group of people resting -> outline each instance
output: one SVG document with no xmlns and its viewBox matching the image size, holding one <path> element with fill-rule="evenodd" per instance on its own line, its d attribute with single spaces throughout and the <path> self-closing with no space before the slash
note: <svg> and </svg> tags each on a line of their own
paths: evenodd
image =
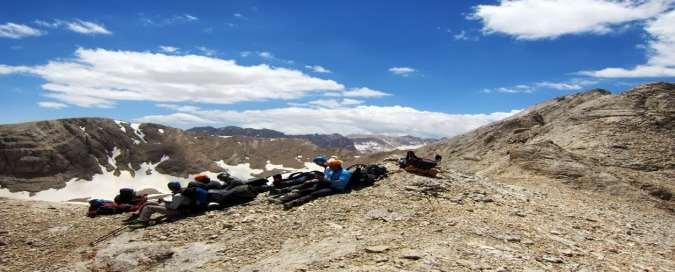
<svg viewBox="0 0 675 272">
<path fill-rule="evenodd" d="M 256 178 L 248 180 L 243 180 L 230 176 L 228 172 L 220 173 L 217 177 L 219 181 L 211 180 L 208 176 L 199 175 L 185 187 L 175 181 L 167 183 L 172 195 L 171 200 L 159 199 L 155 202 L 147 201 L 147 195 L 129 195 L 127 189 L 123 189 L 113 202 L 98 203 L 102 200 L 92 200 L 88 215 L 92 217 L 101 214 L 106 214 L 126 212 L 133 212 L 132 216 L 126 220 L 129 224 L 135 227 L 144 227 L 154 223 L 151 219 L 154 214 L 163 214 L 168 222 L 188 216 L 201 213 L 210 209 L 224 208 L 245 203 L 254 200 L 259 193 L 270 192 L 269 202 L 281 204 L 287 209 L 298 206 L 320 197 L 343 192 L 347 189 L 352 173 L 343 167 L 343 162 L 334 157 L 328 158 L 319 154 L 313 161 L 324 168 L 324 172 L 315 171 L 293 174 L 285 179 L 279 174 L 273 176 L 273 180 L 270 185 L 266 178 Z M 113 213 L 109 211 L 104 207 L 117 207 Z"/>
</svg>

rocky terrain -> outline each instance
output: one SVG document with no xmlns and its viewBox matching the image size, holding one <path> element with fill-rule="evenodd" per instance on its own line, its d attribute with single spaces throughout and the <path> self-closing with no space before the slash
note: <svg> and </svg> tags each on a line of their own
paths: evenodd
<svg viewBox="0 0 675 272">
<path fill-rule="evenodd" d="M 394 173 L 374 186 L 346 194 L 326 197 L 292 210 L 284 210 L 268 203 L 262 195 L 252 204 L 209 213 L 168 224 L 162 224 L 122 234 L 95 246 L 88 245 L 99 236 L 119 226 L 125 215 L 89 219 L 84 216 L 85 206 L 2 199 L 0 245 L 0 271 L 675 271 L 675 234 L 672 229 L 675 219 L 670 212 L 643 204 L 639 200 L 597 192 L 577 190 L 567 186 L 528 180 L 507 184 L 446 169 L 438 180 L 398 171 L 394 163 L 386 163 Z"/>
<path fill-rule="evenodd" d="M 155 124 L 135 124 L 99 118 L 77 118 L 37 122 L 0 126 L 0 187 L 7 188 L 11 191 L 26 191 L 33 192 L 62 187 L 72 178 L 89 179 L 103 171 L 114 171 L 118 176 L 121 171 L 133 172 L 140 170 L 143 163 L 159 164 L 155 168 L 160 173 L 182 177 L 204 171 L 219 172 L 223 170 L 216 162 L 221 161 L 229 166 L 248 162 L 251 168 L 266 170 L 259 175 L 270 175 L 273 169 L 266 169 L 267 162 L 289 168 L 300 168 L 316 154 L 335 154 L 349 159 L 354 152 L 343 150 L 322 148 L 305 140 L 297 139 L 268 139 L 249 137 L 234 137 L 226 138 L 186 133 L 182 130 Z"/>
<path fill-rule="evenodd" d="M 0 199 L 0 271 L 503 271 L 675 271 L 675 220 L 673 207 L 674 167 L 675 84 L 660 83 L 640 86 L 617 95 L 598 90 L 561 97 L 535 106 L 511 118 L 441 142 L 428 145 L 417 151 L 420 155 L 439 153 L 444 156 L 438 178 L 423 177 L 402 171 L 395 165 L 400 151 L 363 156 L 358 160 L 383 162 L 391 174 L 373 186 L 349 193 L 325 197 L 289 211 L 268 203 L 264 194 L 249 204 L 138 230 L 128 231 L 94 246 L 90 242 L 121 225 L 126 215 L 92 218 L 84 217 L 86 206 L 61 203 Z M 197 136 L 215 140 L 219 137 Z"/>
<path fill-rule="evenodd" d="M 202 135 L 221 136 L 244 136 L 260 138 L 283 138 L 304 139 L 320 147 L 327 148 L 334 148 L 352 151 L 358 151 L 362 153 L 370 154 L 395 150 L 402 150 L 415 149 L 430 143 L 437 142 L 439 139 L 433 139 L 421 138 L 413 136 L 362 135 L 357 134 L 344 136 L 339 134 L 320 134 L 288 135 L 275 130 L 265 129 L 242 128 L 234 126 L 221 127 L 223 128 L 205 127 L 197 127 L 186 130 L 188 132 Z"/>
<path fill-rule="evenodd" d="M 529 180 L 570 186 L 574 188 L 605 192 L 614 195 L 628 195 L 639 199 L 645 194 L 659 200 L 656 205 L 670 210 L 674 210 L 675 174 L 675 83 L 656 83 L 638 86 L 615 96 L 604 90 L 596 90 L 557 98 L 532 107 L 512 117 L 445 141 L 423 147 L 418 153 L 429 155 L 436 153 L 444 155 L 443 166 L 503 181 Z"/>
</svg>

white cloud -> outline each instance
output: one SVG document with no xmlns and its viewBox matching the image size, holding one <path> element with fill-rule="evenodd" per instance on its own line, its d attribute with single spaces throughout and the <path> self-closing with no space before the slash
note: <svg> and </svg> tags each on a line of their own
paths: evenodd
<svg viewBox="0 0 675 272">
<path fill-rule="evenodd" d="M 199 20 L 199 18 L 191 15 L 189 14 L 185 14 L 184 13 L 183 18 L 185 18 L 185 20 L 190 21 L 195 21 Z"/>
<path fill-rule="evenodd" d="M 37 103 L 39 107 L 51 109 L 62 109 L 68 107 L 66 104 L 55 102 L 46 101 L 42 101 Z"/>
<path fill-rule="evenodd" d="M 189 23 L 199 21 L 198 17 L 188 14 L 176 15 L 169 17 L 165 17 L 155 16 L 149 17 L 144 14 L 139 14 L 139 18 L 142 23 L 147 26 L 161 27 L 179 24 Z"/>
<path fill-rule="evenodd" d="M 48 64 L 35 66 L 14 66 L 0 65 L 0 74 L 19 73 L 35 74 L 47 82 L 41 87 L 47 92 L 46 96 L 70 104 L 86 107 L 111 107 L 118 101 L 194 102 L 201 103 L 227 104 L 245 101 L 260 101 L 273 99 L 288 100 L 300 98 L 313 92 L 342 91 L 346 88 L 337 82 L 309 76 L 297 70 L 271 67 L 267 65 L 241 66 L 234 61 L 195 55 L 168 55 L 156 53 L 128 51 L 111 51 L 103 49 L 80 49 L 75 52 L 75 59 L 65 60 L 60 59 L 52 60 Z"/>
<path fill-rule="evenodd" d="M 60 20 L 56 20 L 52 22 L 51 23 L 43 20 L 35 20 L 34 23 L 40 26 L 50 28 L 56 28 L 62 25 L 63 23 L 64 22 Z"/>
<path fill-rule="evenodd" d="M 22 24 L 18 24 L 9 22 L 5 24 L 0 25 L 0 38 L 20 39 L 27 37 L 34 37 L 44 35 L 44 32 L 39 30 Z"/>
<path fill-rule="evenodd" d="M 240 51 L 240 56 L 245 58 L 251 55 L 253 53 L 250 51 L 242 51 L 241 53 Z"/>
<path fill-rule="evenodd" d="M 167 115 L 152 115 L 138 118 L 134 121 L 159 123 L 179 127 L 190 127 L 202 125 L 236 125 L 244 127 L 273 129 L 292 134 L 321 133 L 362 134 L 412 135 L 427 137 L 443 137 L 452 136 L 469 131 L 478 127 L 511 116 L 519 111 L 515 110 L 510 112 L 498 112 L 487 114 L 450 114 L 437 112 L 421 111 L 410 107 L 394 106 L 383 107 L 362 105 L 357 107 L 313 108 L 290 107 L 264 110 L 231 111 L 217 110 L 208 110 L 188 112 L 179 112 Z"/>
<path fill-rule="evenodd" d="M 305 68 L 313 71 L 317 73 L 331 73 L 333 72 L 328 69 L 327 69 L 324 67 L 317 65 L 309 66 L 311 65 L 306 65 Z"/>
<path fill-rule="evenodd" d="M 540 82 L 536 83 L 536 86 L 542 88 L 546 88 L 558 90 L 580 90 L 584 88 L 579 84 L 572 83 L 556 82 L 551 82 L 543 81 L 545 82 Z"/>
<path fill-rule="evenodd" d="M 477 5 L 471 18 L 481 20 L 483 24 L 483 32 L 488 33 L 502 33 L 513 36 L 519 39 L 539 39 L 554 38 L 569 34 L 590 33 L 603 34 L 611 32 L 613 27 L 630 22 L 643 20 L 651 18 L 667 10 L 674 1 L 671 0 L 526 0 L 503 0 L 497 5 Z"/>
<path fill-rule="evenodd" d="M 638 65 L 631 69 L 611 67 L 595 71 L 583 71 L 579 74 L 597 77 L 610 78 L 658 77 L 675 77 L 675 10 L 663 14 L 647 23 L 645 29 L 649 35 L 650 39 L 647 44 L 648 48 L 647 64 Z"/>
<path fill-rule="evenodd" d="M 177 53 L 179 49 L 179 48 L 171 46 L 159 46 L 160 51 L 167 53 Z"/>
<path fill-rule="evenodd" d="M 265 51 L 261 52 L 259 52 L 258 55 L 262 58 L 271 59 L 275 59 L 275 57 L 272 53 Z"/>
<path fill-rule="evenodd" d="M 314 106 L 326 108 L 338 108 L 352 106 L 360 105 L 364 103 L 364 101 L 360 100 L 346 98 L 341 100 L 335 99 L 321 99 L 308 102 L 309 105 Z"/>
<path fill-rule="evenodd" d="M 343 96 L 350 97 L 378 97 L 389 96 L 390 94 L 385 92 L 369 89 L 371 88 L 364 87 L 360 87 L 362 88 L 354 88 L 350 90 L 343 93 Z"/>
<path fill-rule="evenodd" d="M 109 35 L 113 33 L 108 30 L 102 25 L 91 22 L 79 20 L 64 23 L 68 29 L 74 32 L 92 35 L 101 34 Z"/>
<path fill-rule="evenodd" d="M 73 21 L 68 21 L 56 19 L 51 22 L 40 20 L 35 20 L 35 24 L 45 27 L 54 29 L 57 28 L 65 27 L 67 30 L 82 34 L 93 35 L 99 34 L 110 35 L 112 34 L 104 25 L 78 19 Z"/>
<path fill-rule="evenodd" d="M 415 69 L 408 67 L 393 67 L 388 69 L 388 71 L 392 72 L 394 74 L 403 76 L 407 76 L 412 73 L 417 71 Z"/>
<path fill-rule="evenodd" d="M 241 19 L 244 19 L 245 17 L 243 14 L 239 13 L 235 13 L 234 12 L 233 17 Z"/>
<path fill-rule="evenodd" d="M 531 84 L 521 84 L 509 87 L 500 87 L 492 89 L 484 89 L 483 92 L 486 93 L 491 93 L 495 92 L 502 93 L 532 93 L 544 89 L 551 89 L 563 91 L 576 91 L 581 90 L 591 85 L 597 84 L 599 82 L 592 80 L 575 78 L 564 82 L 558 82 L 544 81 L 538 82 Z"/>
</svg>

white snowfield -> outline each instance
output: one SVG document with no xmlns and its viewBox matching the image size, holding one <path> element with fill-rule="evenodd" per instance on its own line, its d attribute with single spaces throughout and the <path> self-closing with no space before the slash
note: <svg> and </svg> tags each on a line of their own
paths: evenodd
<svg viewBox="0 0 675 272">
<path fill-rule="evenodd" d="M 55 189 L 50 189 L 31 194 L 25 191 L 17 192 L 11 192 L 5 188 L 0 188 L 0 197 L 61 202 L 76 199 L 96 198 L 107 199 L 113 199 L 118 193 L 120 188 L 132 188 L 136 190 L 153 189 L 163 193 L 169 193 L 167 183 L 171 181 L 179 181 L 184 186 L 197 175 L 203 174 L 208 175 L 211 179 L 215 179 L 218 173 L 208 172 L 196 173 L 186 178 L 162 174 L 155 170 L 156 166 L 163 161 L 170 158 L 164 155 L 158 163 L 142 163 L 139 169 L 132 175 L 130 171 L 121 171 L 119 176 L 114 176 L 114 170 L 107 172 L 105 166 L 100 166 L 103 173 L 94 175 L 91 181 L 75 178 L 67 182 L 65 188 Z M 242 179 L 249 179 L 265 171 L 261 169 L 252 169 L 249 163 L 234 165 L 228 165 L 222 160 L 214 162 L 225 169 L 233 176 Z M 274 165 L 268 161 L 264 170 L 282 170 L 287 171 L 286 176 L 293 172 L 318 170 L 323 172 L 323 168 L 310 162 L 305 162 L 305 167 L 301 169 L 288 168 L 281 165 Z M 122 153 L 116 146 L 108 158 L 108 163 L 113 166 L 117 166 L 116 158 Z"/>
</svg>

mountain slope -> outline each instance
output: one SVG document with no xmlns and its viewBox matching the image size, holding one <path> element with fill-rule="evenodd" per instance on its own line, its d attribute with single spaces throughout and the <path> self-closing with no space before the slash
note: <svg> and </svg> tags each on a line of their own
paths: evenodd
<svg viewBox="0 0 675 272">
<path fill-rule="evenodd" d="M 336 155 L 349 159 L 352 153 L 344 150 L 321 148 L 307 141 L 299 139 L 266 139 L 247 137 L 224 138 L 189 134 L 177 129 L 155 124 L 135 124 L 99 118 L 75 118 L 0 126 L 0 186 L 13 191 L 37 192 L 52 188 L 62 188 L 70 179 L 91 179 L 94 175 L 111 172 L 118 176 L 123 172 L 129 172 L 133 177 L 136 171 L 154 171 L 172 176 L 181 177 L 206 171 L 217 172 L 223 171 L 223 165 L 237 165 L 244 164 L 253 169 L 261 169 L 259 174 L 266 175 L 276 168 L 303 168 L 315 154 L 327 154 Z"/>
<path fill-rule="evenodd" d="M 354 144 L 350 139 L 339 134 L 317 134 L 295 135 L 288 135 L 278 131 L 269 129 L 264 129 L 242 128 L 234 126 L 228 126 L 220 128 L 208 127 L 197 127 L 186 130 L 188 132 L 204 135 L 219 136 L 244 136 L 260 138 L 282 138 L 301 139 L 306 140 L 318 146 L 323 148 L 342 149 L 350 151 L 356 151 Z"/>
<path fill-rule="evenodd" d="M 562 97 L 536 105 L 512 117 L 445 141 L 429 145 L 419 151 L 423 154 L 439 153 L 445 157 L 444 166 L 493 178 L 505 180 L 546 180 L 559 181 L 578 188 L 608 191 L 617 194 L 639 195 L 643 190 L 657 198 L 672 202 L 672 194 L 675 190 L 675 113 L 675 84 L 657 83 L 639 86 L 615 96 L 605 90 L 596 90 Z"/>
</svg>

